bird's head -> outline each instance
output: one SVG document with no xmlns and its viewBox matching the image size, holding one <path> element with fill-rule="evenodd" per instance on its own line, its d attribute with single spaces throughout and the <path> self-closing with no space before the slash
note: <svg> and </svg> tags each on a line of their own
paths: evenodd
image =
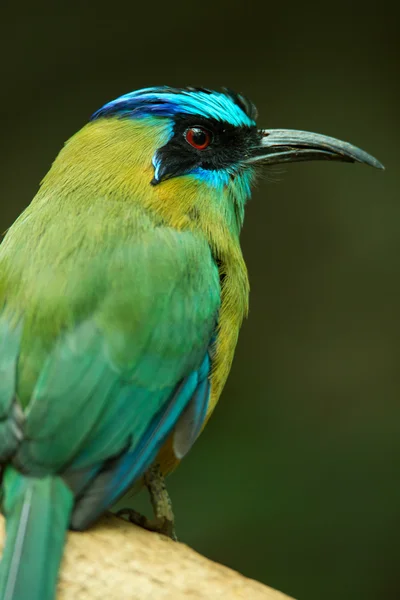
<svg viewBox="0 0 400 600">
<path fill-rule="evenodd" d="M 134 187 L 132 195 L 145 196 L 155 205 L 159 202 L 160 211 L 176 210 L 181 214 L 190 211 L 196 215 L 211 202 L 236 222 L 235 229 L 239 230 L 242 223 L 245 203 L 250 194 L 254 176 L 258 169 L 281 163 L 311 160 L 335 160 L 364 163 L 382 169 L 381 164 L 370 155 L 350 144 L 327 136 L 295 130 L 259 129 L 256 122 L 257 114 L 255 106 L 243 96 L 226 89 L 220 92 L 199 88 L 154 87 L 134 91 L 106 104 L 92 116 L 90 123 L 78 134 L 83 155 L 73 160 L 78 163 L 92 162 L 85 171 L 94 174 L 98 171 L 105 182 L 126 189 Z"/>
</svg>

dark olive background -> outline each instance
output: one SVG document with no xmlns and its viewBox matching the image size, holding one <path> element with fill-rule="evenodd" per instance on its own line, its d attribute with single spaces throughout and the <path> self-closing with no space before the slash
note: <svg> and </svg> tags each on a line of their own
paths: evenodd
<svg viewBox="0 0 400 600">
<path fill-rule="evenodd" d="M 35 4 L 3 4 L 0 25 L 1 75 L 0 111 L 1 125 L 1 227 L 4 231 L 31 199 L 62 142 L 83 125 L 93 111 L 112 98 L 139 87 L 157 84 L 227 86 L 245 93 L 258 105 L 260 126 L 309 129 L 348 140 L 375 154 L 388 168 L 383 173 L 364 166 L 335 163 L 297 164 L 270 171 L 258 186 L 248 207 L 242 240 L 252 285 L 250 317 L 243 328 L 231 376 L 213 419 L 189 456 L 170 480 L 180 538 L 204 554 L 304 600 L 384 600 L 400 598 L 399 541 L 400 509 L 400 374 L 398 369 L 400 354 L 400 203 L 398 189 L 400 79 L 398 15 L 390 2 L 269 2 L 143 3 L 58 3 L 58 14 L 49 0 Z"/>
</svg>

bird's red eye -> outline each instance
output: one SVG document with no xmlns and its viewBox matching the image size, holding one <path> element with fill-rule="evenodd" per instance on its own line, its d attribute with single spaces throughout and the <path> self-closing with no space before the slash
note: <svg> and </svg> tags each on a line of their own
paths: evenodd
<svg viewBox="0 0 400 600">
<path fill-rule="evenodd" d="M 199 150 L 203 150 L 208 147 L 211 142 L 212 138 L 211 133 L 207 129 L 200 127 L 192 127 L 187 129 L 185 133 L 185 138 L 188 143 L 193 147 Z"/>
</svg>

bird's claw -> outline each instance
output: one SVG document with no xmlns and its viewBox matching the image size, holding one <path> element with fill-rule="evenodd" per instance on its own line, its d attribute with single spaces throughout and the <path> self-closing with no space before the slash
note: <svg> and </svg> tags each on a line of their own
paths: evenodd
<svg viewBox="0 0 400 600">
<path fill-rule="evenodd" d="M 172 505 L 165 483 L 164 477 L 158 464 L 154 464 L 145 474 L 144 479 L 145 484 L 148 489 L 155 517 L 154 519 L 150 519 L 133 509 L 127 508 L 118 511 L 117 516 L 127 517 L 130 522 L 140 526 L 150 531 L 157 532 L 167 536 L 173 540 L 177 541 L 174 516 L 172 509 Z"/>
<path fill-rule="evenodd" d="M 150 519 L 144 515 L 133 509 L 127 508 L 119 510 L 115 515 L 126 519 L 130 522 L 147 530 L 165 535 L 174 541 L 177 541 L 177 535 L 176 537 L 174 522 L 165 517 L 161 517 Z"/>
</svg>

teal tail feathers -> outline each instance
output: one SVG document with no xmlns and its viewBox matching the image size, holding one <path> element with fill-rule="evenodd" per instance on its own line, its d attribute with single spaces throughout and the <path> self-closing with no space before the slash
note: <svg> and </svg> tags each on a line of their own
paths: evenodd
<svg viewBox="0 0 400 600">
<path fill-rule="evenodd" d="M 49 476 L 42 478 L 26 477 L 10 466 L 6 470 L 3 482 L 3 510 L 6 517 L 6 543 L 0 567 L 0 600 L 54 600 L 59 566 L 61 560 L 66 533 L 69 524 L 73 501 L 72 493 L 58 476 Z"/>
</svg>

